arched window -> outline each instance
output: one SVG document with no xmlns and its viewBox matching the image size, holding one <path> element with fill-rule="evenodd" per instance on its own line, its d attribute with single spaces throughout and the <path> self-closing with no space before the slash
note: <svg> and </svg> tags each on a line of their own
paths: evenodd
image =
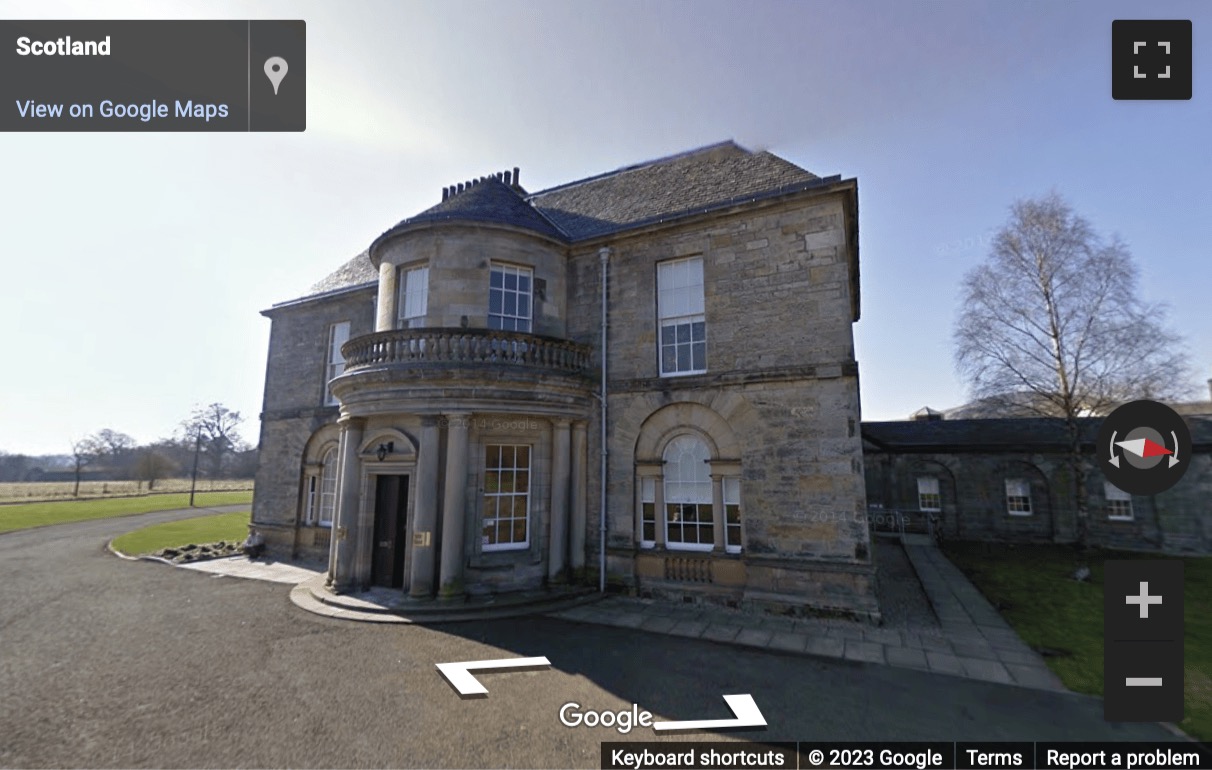
<svg viewBox="0 0 1212 770">
<path fill-rule="evenodd" d="M 666 544 L 669 549 L 699 550 L 710 551 L 714 544 L 714 523 L 708 446 L 696 436 L 684 435 L 673 439 L 664 450 L 664 485 Z"/>
<path fill-rule="evenodd" d="M 335 510 L 337 481 L 336 448 L 334 447 L 325 452 L 321 460 L 322 464 L 319 483 L 318 523 L 322 526 L 331 526 Z"/>
</svg>

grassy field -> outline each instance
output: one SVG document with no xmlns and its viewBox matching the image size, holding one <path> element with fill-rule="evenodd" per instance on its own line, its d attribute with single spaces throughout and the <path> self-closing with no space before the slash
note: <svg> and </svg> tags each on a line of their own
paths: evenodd
<svg viewBox="0 0 1212 770">
<path fill-rule="evenodd" d="M 0 506 L 0 533 L 46 525 L 88 520 L 189 507 L 189 496 L 188 492 L 140 497 L 33 503 Z M 243 504 L 249 504 L 252 500 L 252 491 L 198 493 L 195 498 L 195 505 L 201 507 Z"/>
<path fill-rule="evenodd" d="M 78 499 L 123 496 L 132 496 L 189 491 L 191 482 L 189 478 L 157 480 L 154 491 L 148 492 L 146 483 L 132 480 L 118 481 L 81 481 Z M 0 483 L 0 504 L 72 499 L 74 482 L 40 482 Z M 247 491 L 253 488 L 253 479 L 198 479 L 197 491 Z"/>
<path fill-rule="evenodd" d="M 224 541 L 243 541 L 248 533 L 249 513 L 246 511 L 211 515 L 153 525 L 123 535 L 113 540 L 112 545 L 115 550 L 128 555 L 139 555 L 153 553 L 164 548 L 184 546 L 191 543 L 200 544 Z"/>
<path fill-rule="evenodd" d="M 1091 552 L 1085 562 L 1091 569 L 1091 581 L 1082 584 L 1069 578 L 1079 563 L 1077 552 L 1065 546 L 1014 546 L 974 543 L 947 543 L 944 552 L 1001 612 L 1024 640 L 1033 647 L 1054 650 L 1057 654 L 1046 658 L 1048 664 L 1070 690 L 1097 695 L 1103 694 L 1103 561 L 1113 559 L 1150 559 L 1169 558 L 1152 554 L 1105 551 Z M 1185 716 L 1180 728 L 1203 741 L 1212 740 L 1212 558 L 1184 558 L 1185 685 Z"/>
</svg>

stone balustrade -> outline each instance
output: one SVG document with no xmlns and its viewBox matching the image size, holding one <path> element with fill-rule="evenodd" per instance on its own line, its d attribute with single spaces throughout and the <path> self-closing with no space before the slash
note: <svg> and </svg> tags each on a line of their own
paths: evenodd
<svg viewBox="0 0 1212 770">
<path fill-rule="evenodd" d="M 342 347 L 346 372 L 368 367 L 401 364 L 468 365 L 493 366 L 520 366 L 535 369 L 588 375 L 592 370 L 591 349 L 587 346 L 556 338 L 509 331 L 454 328 L 419 328 L 377 332 L 353 338 Z"/>
</svg>

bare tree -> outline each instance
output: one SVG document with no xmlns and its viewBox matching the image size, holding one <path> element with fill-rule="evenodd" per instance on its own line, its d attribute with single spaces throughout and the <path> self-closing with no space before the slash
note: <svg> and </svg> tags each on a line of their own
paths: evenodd
<svg viewBox="0 0 1212 770">
<path fill-rule="evenodd" d="M 134 470 L 137 480 L 148 482 L 148 490 L 152 491 L 157 480 L 165 478 L 179 467 L 176 463 L 157 448 L 150 446 L 139 450 L 134 466 Z"/>
<path fill-rule="evenodd" d="M 119 478 L 127 478 L 131 470 L 131 462 L 137 443 L 131 436 L 112 429 L 107 428 L 99 431 L 93 435 L 92 439 L 96 452 L 95 461 L 105 463 L 107 467 L 117 474 Z"/>
<path fill-rule="evenodd" d="M 1085 467 L 1081 455 L 1080 417 L 1106 413 L 1113 405 L 1138 398 L 1171 399 L 1187 393 L 1189 368 L 1178 336 L 1167 329 L 1164 306 L 1146 303 L 1138 296 L 1138 272 L 1127 247 L 1115 237 L 1106 242 L 1056 193 L 1041 198 L 1017 201 L 1011 208 L 1011 217 L 995 237 L 988 261 L 965 275 L 961 310 L 954 332 L 957 366 L 977 398 L 1013 398 L 1041 416 L 1063 418 L 1067 429 L 1077 514 L 1078 543 L 1085 545 L 1088 528 Z"/>
<path fill-rule="evenodd" d="M 74 476 L 73 497 L 78 497 L 79 487 L 83 470 L 104 450 L 94 435 L 70 441 Z"/>
<path fill-rule="evenodd" d="M 195 410 L 190 419 L 183 424 L 184 436 L 185 441 L 197 440 L 201 450 L 207 455 L 213 478 L 222 474 L 223 462 L 228 453 L 239 449 L 243 442 L 238 433 L 238 427 L 242 420 L 239 412 L 233 411 L 222 404 L 217 402 Z"/>
</svg>

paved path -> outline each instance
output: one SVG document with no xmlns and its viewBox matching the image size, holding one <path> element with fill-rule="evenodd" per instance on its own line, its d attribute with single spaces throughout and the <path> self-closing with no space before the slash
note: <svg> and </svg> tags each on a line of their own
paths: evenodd
<svg viewBox="0 0 1212 770">
<path fill-rule="evenodd" d="M 637 704 L 664 720 L 727 718 L 722 693 L 750 693 L 770 723 L 767 730 L 712 736 L 720 740 L 1164 740 L 1172 736 L 1157 724 L 1106 724 L 1099 699 L 1054 691 L 1034 690 L 849 660 L 779 654 L 682 637 L 540 617 L 426 627 L 342 622 L 300 611 L 288 601 L 289 587 L 280 583 L 214 577 L 157 563 L 119 560 L 103 548 L 109 538 L 149 523 L 199 515 L 190 509 L 0 534 L 0 767 L 597 767 L 603 740 L 664 740 L 652 731 L 567 728 L 557 716 L 565 702 L 615 712 Z M 436 662 L 539 656 L 551 659 L 551 670 L 485 675 L 488 698 L 461 700 L 436 671 Z"/>
<path fill-rule="evenodd" d="M 245 556 L 234 556 L 223 558 L 176 565 L 182 568 L 210 574 L 281 583 L 295 585 L 317 577 L 323 574 L 323 568 L 318 566 L 310 566 L 266 560 L 251 560 Z"/>
<path fill-rule="evenodd" d="M 623 597 L 611 597 L 594 604 L 557 613 L 560 618 L 703 639 L 749 647 L 880 664 L 1039 689 L 1061 691 L 1065 688 L 1040 657 L 1023 642 L 970 583 L 933 545 L 905 545 L 905 550 L 922 581 L 922 586 L 939 619 L 939 628 L 906 627 L 902 628 L 878 627 L 854 621 L 817 619 L 797 620 L 711 607 L 680 605 Z"/>
</svg>

